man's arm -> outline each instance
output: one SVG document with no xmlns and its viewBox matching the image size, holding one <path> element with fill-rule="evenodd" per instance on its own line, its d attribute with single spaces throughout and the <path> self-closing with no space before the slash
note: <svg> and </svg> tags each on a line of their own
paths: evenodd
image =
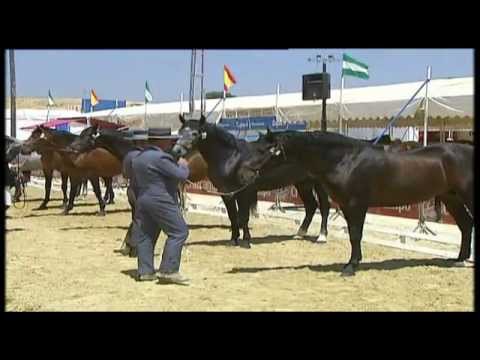
<svg viewBox="0 0 480 360">
<path fill-rule="evenodd" d="M 178 165 L 173 161 L 167 158 L 162 158 L 151 166 L 153 170 L 158 172 L 165 176 L 174 178 L 178 180 L 183 181 L 187 180 L 190 172 L 188 166 L 182 164 Z"/>
</svg>

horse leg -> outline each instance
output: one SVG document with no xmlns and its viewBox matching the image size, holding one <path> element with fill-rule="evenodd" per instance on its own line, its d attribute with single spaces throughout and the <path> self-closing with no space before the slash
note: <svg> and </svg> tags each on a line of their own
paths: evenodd
<svg viewBox="0 0 480 360">
<path fill-rule="evenodd" d="M 327 239 L 328 231 L 327 227 L 328 219 L 330 211 L 330 202 L 327 193 L 324 188 L 321 184 L 316 183 L 314 186 L 318 199 L 319 206 L 322 219 L 321 224 L 320 234 L 316 242 L 326 243 Z"/>
<path fill-rule="evenodd" d="M 19 202 L 22 194 L 22 186 L 21 181 L 19 177 L 17 177 L 15 181 L 15 192 L 13 202 Z"/>
<path fill-rule="evenodd" d="M 68 176 L 66 173 L 62 172 L 61 173 L 61 185 L 63 196 L 63 205 L 64 209 L 66 207 L 68 202 L 67 191 L 68 180 Z"/>
<path fill-rule="evenodd" d="M 62 213 L 64 215 L 68 215 L 69 211 L 73 209 L 74 205 L 75 196 L 79 187 L 80 185 L 81 187 L 81 179 L 74 177 L 70 176 L 70 195 L 68 200 L 68 204 L 64 209 Z"/>
<path fill-rule="evenodd" d="M 473 219 L 467 211 L 462 200 L 458 196 L 449 194 L 441 196 L 441 199 L 444 203 L 448 212 L 450 213 L 455 220 L 461 232 L 462 236 L 460 250 L 458 257 L 455 261 L 455 266 L 464 266 L 464 261 L 470 257 L 471 253 L 471 238 L 473 223 Z"/>
<path fill-rule="evenodd" d="M 361 242 L 365 218 L 368 207 L 357 204 L 350 204 L 347 206 L 341 207 L 347 221 L 351 248 L 351 256 L 349 262 L 344 267 L 342 271 L 342 276 L 351 276 L 355 275 L 355 271 L 358 267 L 359 264 L 362 259 Z"/>
<path fill-rule="evenodd" d="M 251 248 L 251 235 L 249 229 L 249 221 L 250 209 L 254 204 L 256 198 L 256 194 L 252 194 L 252 192 L 248 191 L 246 192 L 242 192 L 236 196 L 237 201 L 238 205 L 239 225 L 243 231 L 243 247 L 247 248 Z"/>
<path fill-rule="evenodd" d="M 79 185 L 76 190 L 75 195 L 75 197 L 79 197 L 81 194 L 82 187 L 83 183 L 83 179 L 79 184 Z"/>
<path fill-rule="evenodd" d="M 109 192 L 109 200 L 108 204 L 115 204 L 114 200 L 115 194 L 113 190 L 113 178 L 111 177 L 109 177 L 109 183 L 107 187 L 107 191 Z"/>
<path fill-rule="evenodd" d="M 439 198 L 437 197 L 435 197 L 434 202 L 434 206 L 436 217 L 435 221 L 437 222 L 441 222 L 442 218 L 442 204 Z"/>
<path fill-rule="evenodd" d="M 231 240 L 230 240 L 232 245 L 237 246 L 239 245 L 239 238 L 240 234 L 238 222 L 237 211 L 237 207 L 235 199 L 234 199 L 230 197 L 222 196 L 222 198 L 226 207 L 229 219 L 230 219 L 231 225 Z"/>
<path fill-rule="evenodd" d="M 303 221 L 294 238 L 295 239 L 300 239 L 304 237 L 307 233 L 312 220 L 314 215 L 317 208 L 317 203 L 313 195 L 313 187 L 311 183 L 304 182 L 295 184 L 295 186 L 302 201 L 303 201 L 305 210 L 305 216 Z"/>
<path fill-rule="evenodd" d="M 111 191 L 112 187 L 112 178 L 110 177 L 106 177 L 102 179 L 104 179 L 105 189 L 104 202 L 107 204 L 114 204 L 112 195 Z"/>
<path fill-rule="evenodd" d="M 92 185 L 94 192 L 99 203 L 100 211 L 96 214 L 100 216 L 105 216 L 105 202 L 103 201 L 98 177 L 91 177 L 89 179 Z"/>
<path fill-rule="evenodd" d="M 49 169 L 44 169 L 43 172 L 44 172 L 45 182 L 45 196 L 43 201 L 39 207 L 38 206 L 37 210 L 42 210 L 47 209 L 47 205 L 50 199 L 50 195 L 51 189 L 52 184 L 53 170 Z"/>
</svg>

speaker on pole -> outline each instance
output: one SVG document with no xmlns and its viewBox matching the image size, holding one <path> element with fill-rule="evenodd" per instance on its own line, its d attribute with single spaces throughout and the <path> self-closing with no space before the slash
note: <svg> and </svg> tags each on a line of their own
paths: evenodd
<svg viewBox="0 0 480 360">
<path fill-rule="evenodd" d="M 325 72 L 321 73 L 307 74 L 303 75 L 302 98 L 304 100 L 313 100 L 326 99 L 330 98 L 330 74 Z"/>
</svg>

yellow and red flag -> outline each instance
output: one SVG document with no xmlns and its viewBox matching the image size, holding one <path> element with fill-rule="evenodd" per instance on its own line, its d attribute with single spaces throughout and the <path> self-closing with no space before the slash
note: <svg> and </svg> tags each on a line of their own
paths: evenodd
<svg viewBox="0 0 480 360">
<path fill-rule="evenodd" d="M 225 92 L 228 92 L 229 88 L 234 84 L 236 84 L 236 80 L 229 68 L 225 65 L 224 66 L 224 88 Z"/>
<path fill-rule="evenodd" d="M 98 104 L 99 103 L 99 99 L 94 90 L 92 88 L 91 93 L 91 105 L 94 106 Z"/>
</svg>

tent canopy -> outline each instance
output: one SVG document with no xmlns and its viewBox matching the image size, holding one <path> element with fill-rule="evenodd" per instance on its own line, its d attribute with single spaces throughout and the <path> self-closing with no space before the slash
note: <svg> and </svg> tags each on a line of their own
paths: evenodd
<svg viewBox="0 0 480 360">
<path fill-rule="evenodd" d="M 343 118 L 347 120 L 371 120 L 389 118 L 396 114 L 421 85 L 423 81 L 387 85 L 352 88 L 346 88 L 343 92 Z M 464 77 L 432 80 L 429 84 L 429 113 L 432 118 L 473 118 L 473 102 L 474 88 L 473 77 Z M 294 114 L 296 119 L 314 121 L 321 116 L 321 101 L 303 101 L 301 92 L 280 94 L 278 98 L 278 106 L 289 117 Z M 231 113 L 236 112 L 247 113 L 251 112 L 258 116 L 258 111 L 266 110 L 264 115 L 270 115 L 276 103 L 276 94 L 268 95 L 235 97 L 226 99 L 225 110 Z M 154 119 L 161 122 L 160 126 L 178 127 L 178 114 L 181 108 L 184 113 L 188 110 L 188 101 L 179 102 L 149 103 L 147 108 L 148 112 L 147 119 Z M 94 112 L 85 115 L 126 124 L 132 122 L 143 125 L 145 106 L 140 105 L 126 108 Z M 340 89 L 333 89 L 331 93 L 331 98 L 327 100 L 327 119 L 336 122 L 339 117 L 340 103 Z M 414 118 L 423 105 L 425 91 L 421 90 L 402 116 L 406 118 Z M 208 99 L 206 103 L 206 113 L 210 112 L 218 102 L 218 99 Z M 196 100 L 195 105 L 196 110 L 200 108 L 200 101 Z M 215 110 L 220 111 L 221 105 Z"/>
</svg>

